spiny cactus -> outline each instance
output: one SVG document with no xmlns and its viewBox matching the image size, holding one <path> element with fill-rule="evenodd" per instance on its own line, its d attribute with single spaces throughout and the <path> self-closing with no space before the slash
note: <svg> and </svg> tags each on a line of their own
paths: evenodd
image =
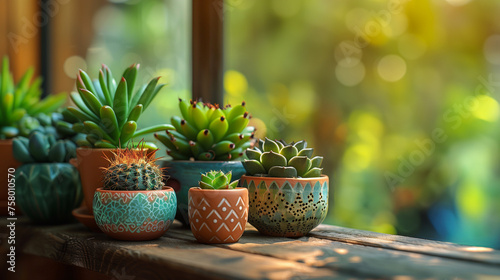
<svg viewBox="0 0 500 280">
<path fill-rule="evenodd" d="M 191 159 L 198 160 L 235 160 L 244 155 L 244 151 L 251 145 L 250 141 L 254 136 L 255 127 L 247 127 L 251 116 L 246 110 L 244 101 L 241 105 L 233 107 L 228 105 L 223 108 L 207 103 L 179 99 L 179 106 L 183 117 L 175 116 L 171 118 L 171 123 L 175 128 L 175 130 L 166 131 L 167 135 L 155 134 L 155 137 L 165 145 L 168 149 L 167 154 L 171 156 L 174 160 L 187 160 Z"/>
<path fill-rule="evenodd" d="M 77 107 L 69 106 L 68 111 L 81 121 L 73 125 L 73 129 L 77 132 L 87 134 L 86 142 L 78 142 L 83 146 L 103 148 L 116 148 L 127 147 L 130 140 L 153 132 L 174 129 L 171 125 L 161 124 L 137 131 L 137 120 L 165 84 L 157 85 L 160 77 L 152 79 L 147 85 L 143 85 L 139 90 L 134 91 L 139 64 L 134 64 L 123 72 L 121 80 L 117 85 L 109 68 L 103 65 L 96 80 L 91 80 L 87 73 L 81 70 L 77 76 L 76 85 L 78 93 L 72 93 L 71 98 Z M 157 148 L 151 143 L 145 143 L 150 148 Z"/>
<path fill-rule="evenodd" d="M 152 190 L 158 190 L 164 187 L 162 170 L 155 163 L 154 153 L 152 152 L 148 153 L 146 149 L 135 150 L 128 148 L 124 149 L 118 149 L 116 153 L 114 151 L 114 159 L 107 159 L 110 163 L 109 167 L 103 168 L 104 172 L 104 190 L 127 190 L 131 191 Z"/>
<path fill-rule="evenodd" d="M 238 184 L 238 180 L 231 182 L 232 172 L 225 173 L 221 171 L 211 171 L 201 175 L 201 180 L 199 183 L 200 188 L 205 189 L 232 189 L 236 188 Z"/>
<path fill-rule="evenodd" d="M 34 131 L 28 138 L 19 136 L 13 139 L 13 150 L 14 158 L 20 162 L 26 163 L 60 162 L 58 163 L 68 162 L 70 158 L 76 158 L 76 146 L 71 140 L 57 140 L 53 134 L 44 134 L 39 131 Z"/>
<path fill-rule="evenodd" d="M 9 60 L 5 56 L 3 60 L 2 70 L 0 74 L 0 139 L 9 139 L 19 135 L 21 129 L 29 128 L 29 126 L 20 126 L 21 119 L 26 115 L 33 116 L 39 113 L 49 113 L 57 109 L 65 102 L 66 98 L 65 94 L 52 95 L 42 100 L 40 99 L 42 92 L 40 86 L 41 82 L 41 78 L 37 78 L 31 83 L 33 75 L 33 68 L 28 69 L 18 83 L 14 85 L 13 77 L 9 70 Z"/>
<path fill-rule="evenodd" d="M 246 150 L 247 159 L 243 163 L 248 175 L 255 176 L 280 177 L 294 178 L 295 177 L 319 177 L 322 173 L 321 165 L 324 157 L 318 156 L 312 157 L 313 153 L 313 148 L 307 148 L 307 142 L 301 141 L 289 144 L 281 140 L 273 141 L 267 138 L 259 141 L 258 147 Z"/>
</svg>

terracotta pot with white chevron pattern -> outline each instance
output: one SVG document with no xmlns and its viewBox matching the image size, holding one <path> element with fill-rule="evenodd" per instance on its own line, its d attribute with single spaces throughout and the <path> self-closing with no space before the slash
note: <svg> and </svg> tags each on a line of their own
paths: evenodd
<svg viewBox="0 0 500 280">
<path fill-rule="evenodd" d="M 244 232 L 248 216 L 248 190 L 244 188 L 226 189 L 218 190 L 195 188 L 190 188 L 188 196 L 188 213 L 191 230 L 195 238 L 201 243 L 233 243 L 238 241 Z"/>
</svg>

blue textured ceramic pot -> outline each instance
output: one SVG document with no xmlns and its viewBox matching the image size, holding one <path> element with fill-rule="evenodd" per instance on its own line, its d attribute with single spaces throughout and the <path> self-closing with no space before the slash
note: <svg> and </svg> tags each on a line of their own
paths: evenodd
<svg viewBox="0 0 500 280">
<path fill-rule="evenodd" d="M 93 205 L 93 212 L 96 223 L 103 232 L 113 238 L 123 240 L 151 240 L 161 237 L 168 229 L 173 222 L 176 209 L 176 197 L 172 188 L 166 187 L 161 190 L 133 191 L 113 190 L 105 190 L 98 188 L 94 194 Z"/>
<path fill-rule="evenodd" d="M 328 177 L 324 175 L 320 177 L 312 178 L 285 178 L 245 176 L 241 176 L 240 186 L 248 188 L 249 198 L 249 223 L 255 227 L 262 234 L 271 236 L 290 237 L 300 237 L 305 235 L 322 222 L 326 218 L 328 207 L 329 183 Z"/>
<path fill-rule="evenodd" d="M 226 173 L 232 170 L 232 180 L 237 180 L 246 172 L 241 162 L 242 161 L 159 161 L 160 165 L 165 168 L 165 174 L 170 176 L 170 178 L 167 182 L 167 185 L 174 188 L 177 198 L 177 210 L 176 219 L 182 222 L 185 226 L 189 226 L 188 209 L 188 192 L 191 187 L 198 187 L 198 183 L 201 178 L 201 174 L 214 170 L 220 170 Z"/>
<path fill-rule="evenodd" d="M 16 171 L 16 202 L 24 214 L 26 214 L 32 222 L 43 224 L 58 224 L 68 222 L 72 220 L 72 210 L 80 205 L 83 198 L 83 196 L 79 173 L 75 167 L 68 163 L 35 163 L 21 165 Z"/>
</svg>

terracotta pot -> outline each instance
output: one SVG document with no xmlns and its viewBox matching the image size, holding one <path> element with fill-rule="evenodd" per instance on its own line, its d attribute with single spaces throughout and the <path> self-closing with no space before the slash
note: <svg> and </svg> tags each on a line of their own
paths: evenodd
<svg viewBox="0 0 500 280">
<path fill-rule="evenodd" d="M 250 204 L 249 207 L 249 223 L 253 225 L 261 234 L 272 236 L 291 237 L 299 237 L 307 234 L 324 220 L 327 214 L 328 206 L 329 182 L 328 177 L 324 175 L 314 178 L 291 178 L 257 177 L 243 175 L 240 180 L 240 186 L 248 188 Z"/>
<path fill-rule="evenodd" d="M 106 167 L 110 165 L 106 157 L 113 160 L 114 156 L 113 152 L 118 151 L 115 149 L 101 149 L 81 148 L 77 148 L 76 152 L 77 156 L 77 160 L 73 159 L 69 162 L 79 169 L 84 197 L 84 203 L 87 208 L 92 214 L 93 197 L 97 188 L 103 188 L 103 171 L 100 167 Z"/>
<path fill-rule="evenodd" d="M 197 187 L 201 178 L 201 174 L 214 170 L 220 170 L 226 173 L 232 170 L 232 179 L 237 180 L 246 172 L 241 162 L 239 161 L 161 161 L 161 166 L 165 168 L 165 174 L 170 176 L 168 183 L 168 185 L 173 187 L 177 196 L 178 206 L 176 217 L 176 219 L 182 222 L 185 226 L 189 225 L 188 210 L 188 192 L 190 188 Z"/>
<path fill-rule="evenodd" d="M 189 206 L 188 210 L 191 230 L 195 238 L 202 243 L 233 243 L 238 241 L 244 232 L 248 216 L 248 191 L 244 188 L 239 188 L 227 190 L 209 190 L 197 188 L 191 188 L 189 191 Z"/>
<path fill-rule="evenodd" d="M 33 164 L 22 164 L 16 171 L 16 201 L 18 205 L 22 210 L 33 222 L 41 224 L 58 224 L 71 221 L 72 217 L 71 211 L 80 205 L 83 197 L 79 174 L 75 167 L 67 163 L 35 163 Z"/>
<path fill-rule="evenodd" d="M 0 188 L 0 216 L 8 216 L 8 180 L 9 168 L 14 168 L 20 167 L 21 163 L 14 159 L 13 155 L 12 146 L 12 140 L 0 140 L 0 154 L 2 158 L 0 161 L 0 186 L 4 186 Z M 20 211 L 15 206 L 16 213 L 20 215 Z M 10 174 L 14 174 L 13 172 Z"/>
<path fill-rule="evenodd" d="M 100 188 L 96 190 L 93 201 L 94 209 L 93 211 L 96 223 L 102 231 L 112 238 L 123 240 L 151 240 L 161 237 L 168 229 L 174 220 L 176 209 L 176 197 L 173 189 L 168 186 L 161 190 L 139 191 L 130 191 L 104 190 Z"/>
</svg>

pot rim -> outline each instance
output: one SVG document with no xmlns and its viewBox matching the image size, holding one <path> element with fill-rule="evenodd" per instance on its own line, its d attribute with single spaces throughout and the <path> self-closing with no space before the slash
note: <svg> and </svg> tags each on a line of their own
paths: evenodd
<svg viewBox="0 0 500 280">
<path fill-rule="evenodd" d="M 238 160 L 228 161 L 212 161 L 194 160 L 171 160 L 161 159 L 158 161 L 167 162 L 186 163 L 206 164 L 217 163 L 240 163 L 243 162 Z"/>
<path fill-rule="evenodd" d="M 268 181 L 272 180 L 273 181 L 281 181 L 292 180 L 304 182 L 309 181 L 318 181 L 329 180 L 328 176 L 323 174 L 319 177 L 299 178 L 276 177 L 269 177 L 253 176 L 244 174 L 243 176 L 242 174 L 240 181 L 244 179 L 245 178 L 256 180 Z"/>
<path fill-rule="evenodd" d="M 0 139 L 0 145 L 12 145 L 13 139 Z"/>
<path fill-rule="evenodd" d="M 107 193 L 121 193 L 125 192 L 140 193 L 159 192 L 170 191 L 175 192 L 173 188 L 169 186 L 164 186 L 162 189 L 158 190 L 146 190 L 142 191 L 132 190 L 134 191 L 128 190 L 105 190 L 102 188 L 98 188 L 97 187 L 96 192 Z"/>
<path fill-rule="evenodd" d="M 194 192 L 232 192 L 236 191 L 247 190 L 247 188 L 239 187 L 232 189 L 202 189 L 199 187 L 193 187 L 189 189 L 189 192 L 193 191 Z"/>
<path fill-rule="evenodd" d="M 127 148 L 97 148 L 81 147 L 77 147 L 76 151 L 77 150 L 85 150 L 106 151 L 123 150 Z M 142 150 L 150 150 L 146 148 L 145 148 Z M 132 150 L 140 150 L 136 148 Z"/>
</svg>

